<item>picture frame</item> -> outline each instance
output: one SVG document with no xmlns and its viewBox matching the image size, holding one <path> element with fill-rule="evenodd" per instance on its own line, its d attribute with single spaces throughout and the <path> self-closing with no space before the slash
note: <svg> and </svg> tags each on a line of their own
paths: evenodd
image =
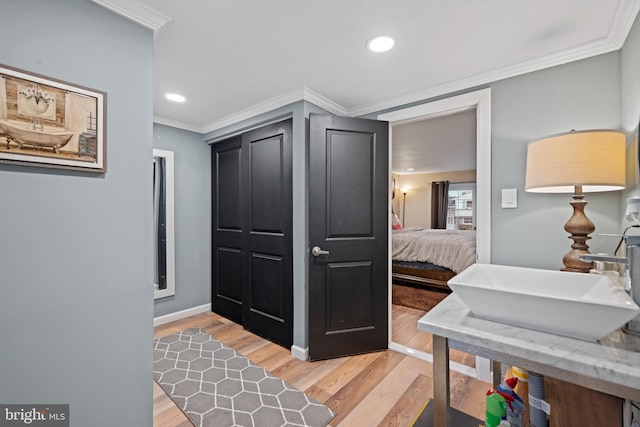
<svg viewBox="0 0 640 427">
<path fill-rule="evenodd" d="M 84 171 L 104 174 L 107 170 L 106 112 L 107 96 L 105 92 L 70 83 L 0 64 L 0 163 Z"/>
</svg>

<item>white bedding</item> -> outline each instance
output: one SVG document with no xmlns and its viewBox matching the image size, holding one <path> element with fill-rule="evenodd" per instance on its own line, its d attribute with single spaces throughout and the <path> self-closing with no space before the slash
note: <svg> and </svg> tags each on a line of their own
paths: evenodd
<svg viewBox="0 0 640 427">
<path fill-rule="evenodd" d="M 392 260 L 399 261 L 427 262 L 448 268 L 458 274 L 476 261 L 476 231 L 431 229 L 420 227 L 410 227 L 402 230 L 392 230 Z"/>
</svg>

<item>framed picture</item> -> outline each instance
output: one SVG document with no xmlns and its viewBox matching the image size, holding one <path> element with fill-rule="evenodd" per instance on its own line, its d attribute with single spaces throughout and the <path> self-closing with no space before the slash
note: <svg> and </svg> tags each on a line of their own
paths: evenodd
<svg viewBox="0 0 640 427">
<path fill-rule="evenodd" d="M 106 173 L 106 93 L 39 75 L 0 64 L 0 163 L 6 163 Z"/>
</svg>

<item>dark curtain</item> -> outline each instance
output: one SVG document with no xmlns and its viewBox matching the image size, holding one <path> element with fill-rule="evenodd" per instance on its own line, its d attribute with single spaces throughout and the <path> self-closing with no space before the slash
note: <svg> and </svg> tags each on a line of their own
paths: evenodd
<svg viewBox="0 0 640 427">
<path fill-rule="evenodd" d="M 432 182 L 432 192 L 431 215 L 431 228 L 436 229 L 446 229 L 448 202 L 448 197 L 449 181 L 442 181 L 438 182 Z"/>
</svg>

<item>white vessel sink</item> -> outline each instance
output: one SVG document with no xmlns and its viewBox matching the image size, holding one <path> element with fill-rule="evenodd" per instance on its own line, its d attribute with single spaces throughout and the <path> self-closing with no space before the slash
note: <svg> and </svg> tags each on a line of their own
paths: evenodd
<svg viewBox="0 0 640 427">
<path fill-rule="evenodd" d="M 640 308 L 625 291 L 607 276 L 488 264 L 474 264 L 448 281 L 449 286 L 464 302 L 475 316 L 485 319 L 575 338 L 590 340 L 597 340 L 606 336 L 639 314 Z"/>
</svg>

